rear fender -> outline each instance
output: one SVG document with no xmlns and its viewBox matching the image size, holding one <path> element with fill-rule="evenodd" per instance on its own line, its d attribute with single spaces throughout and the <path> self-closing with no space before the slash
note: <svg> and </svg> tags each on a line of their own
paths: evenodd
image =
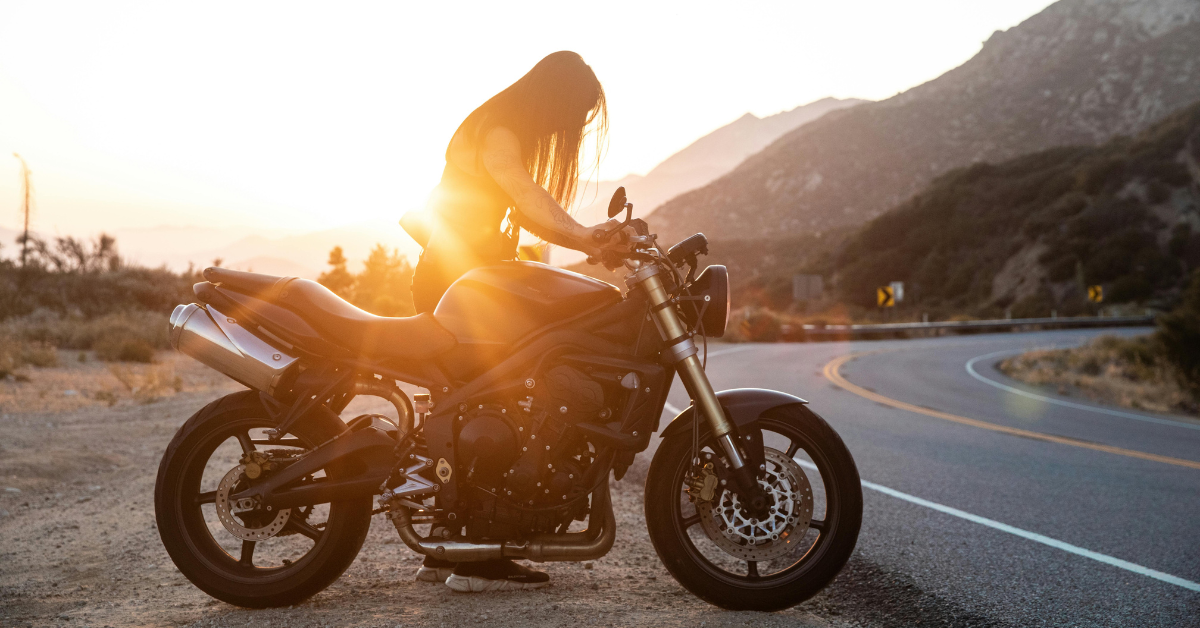
<svg viewBox="0 0 1200 628">
<path fill-rule="evenodd" d="M 715 393 L 727 416 L 738 428 L 740 442 L 752 464 L 756 467 L 764 462 L 764 454 L 761 432 L 753 428 L 757 421 L 766 413 L 778 407 L 797 404 L 808 404 L 806 400 L 792 395 L 772 390 L 743 388 L 722 391 Z M 677 415 L 661 433 L 664 440 L 679 435 L 690 436 L 695 415 L 693 404 Z M 702 440 L 712 429 L 705 421 L 700 424 L 700 436 Z"/>
</svg>

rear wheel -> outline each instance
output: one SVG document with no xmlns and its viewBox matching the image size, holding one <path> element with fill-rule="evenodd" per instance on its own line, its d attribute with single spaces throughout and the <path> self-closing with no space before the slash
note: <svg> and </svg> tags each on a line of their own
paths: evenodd
<svg viewBox="0 0 1200 628">
<path fill-rule="evenodd" d="M 213 597 L 238 606 L 260 608 L 294 604 L 326 588 L 354 561 L 369 529 L 372 501 L 369 497 L 270 512 L 248 505 L 234 504 L 226 497 L 239 491 L 250 480 L 245 472 L 245 462 L 251 454 L 282 459 L 312 449 L 347 428 L 333 416 L 312 416 L 301 419 L 279 443 L 268 443 L 264 431 L 275 426 L 262 406 L 257 393 L 247 391 L 230 395 L 211 403 L 188 420 L 171 441 L 161 463 L 155 488 L 155 509 L 160 536 L 174 563 L 191 582 Z M 336 477 L 336 469 L 328 469 L 303 479 L 307 482 L 321 482 L 325 475 Z"/>
<path fill-rule="evenodd" d="M 862 514 L 861 483 L 852 457 L 832 427 L 805 406 L 793 405 L 774 409 L 754 424 L 763 436 L 766 469 L 760 482 L 772 502 L 769 515 L 760 520 L 743 511 L 736 495 L 710 476 L 725 459 L 721 449 L 710 436 L 701 439 L 696 453 L 690 431 L 676 435 L 662 443 L 653 459 L 646 483 L 645 510 L 650 537 L 663 564 L 684 587 L 702 599 L 727 609 L 769 611 L 791 607 L 815 595 L 839 573 L 856 545 Z"/>
</svg>

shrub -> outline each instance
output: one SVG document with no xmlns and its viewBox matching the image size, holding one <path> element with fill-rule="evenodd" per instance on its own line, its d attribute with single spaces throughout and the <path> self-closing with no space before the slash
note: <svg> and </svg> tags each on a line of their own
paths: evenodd
<svg viewBox="0 0 1200 628">
<path fill-rule="evenodd" d="M 167 396 L 172 392 L 177 393 L 183 391 L 183 382 L 181 377 L 175 374 L 173 368 L 169 365 L 159 365 L 138 369 L 116 365 L 109 365 L 109 371 L 125 388 L 137 402 L 145 404 L 153 403 L 162 397 Z M 116 402 L 116 394 L 111 392 L 109 396 L 102 399 L 112 405 Z"/>
<path fill-rule="evenodd" d="M 58 366 L 59 363 L 57 351 L 52 346 L 42 343 L 35 343 L 33 344 L 28 344 L 23 348 L 21 357 L 23 362 L 32 366 L 43 368 L 53 367 Z"/>
<path fill-rule="evenodd" d="M 114 313 L 90 320 L 80 317 L 62 316 L 50 310 L 42 309 L 23 317 L 7 320 L 0 333 L 28 342 L 36 342 L 64 349 L 90 350 L 106 340 L 110 343 L 130 339 L 137 339 L 153 348 L 162 349 L 169 347 L 169 343 L 166 316 L 157 312 L 135 311 Z"/>
<path fill-rule="evenodd" d="M 155 348 L 142 339 L 129 337 L 107 337 L 101 339 L 93 346 L 98 358 L 103 361 L 116 362 L 134 362 L 149 363 L 153 362 Z"/>
<path fill-rule="evenodd" d="M 780 339 L 783 322 L 779 314 L 765 308 L 757 308 L 747 307 L 733 313 L 731 315 L 725 339 L 732 342 L 772 342 Z"/>
<path fill-rule="evenodd" d="M 19 368 L 27 365 L 42 368 L 57 366 L 59 362 L 57 353 L 51 345 L 38 342 L 27 342 L 9 335 L 2 335 L 0 339 L 0 377 L 6 377 L 14 372 Z"/>
<path fill-rule="evenodd" d="M 1159 319 L 1156 336 L 1162 343 L 1165 349 L 1165 357 L 1177 370 L 1182 384 L 1196 395 L 1200 396 L 1200 269 L 1193 272 L 1190 281 L 1179 306 Z"/>
</svg>

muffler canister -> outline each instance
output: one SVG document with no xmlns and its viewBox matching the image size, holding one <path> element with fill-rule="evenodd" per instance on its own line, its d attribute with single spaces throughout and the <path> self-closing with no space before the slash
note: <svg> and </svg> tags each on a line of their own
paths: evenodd
<svg viewBox="0 0 1200 628">
<path fill-rule="evenodd" d="M 249 387 L 272 395 L 293 376 L 297 368 L 297 358 L 287 354 L 239 325 L 234 318 L 225 316 L 211 306 L 203 307 L 196 304 L 178 305 L 170 317 L 170 339 L 173 346 L 183 353 Z"/>
</svg>

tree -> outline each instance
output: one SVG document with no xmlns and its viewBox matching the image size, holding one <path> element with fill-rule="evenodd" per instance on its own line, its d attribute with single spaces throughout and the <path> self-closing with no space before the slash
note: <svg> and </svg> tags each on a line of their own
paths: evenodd
<svg viewBox="0 0 1200 628">
<path fill-rule="evenodd" d="M 355 278 L 353 303 L 370 312 L 383 316 L 409 316 L 415 313 L 411 297 L 411 286 L 413 271 L 406 258 L 393 249 L 389 251 L 384 245 L 378 244 L 371 250 L 362 270 Z"/>
<path fill-rule="evenodd" d="M 356 306 L 379 316 L 412 316 L 415 312 L 411 296 L 413 269 L 404 256 L 394 249 L 390 250 L 382 244 L 377 244 L 364 262 L 362 271 L 356 275 L 349 272 L 347 260 L 341 247 L 335 247 L 331 250 L 328 262 L 330 269 L 318 277 L 318 282 Z"/>
<path fill-rule="evenodd" d="M 332 268 L 318 277 L 318 282 L 342 298 L 352 301 L 355 279 L 347 269 L 347 260 L 344 255 L 343 250 L 340 246 L 335 246 L 330 253 L 328 263 Z"/>
</svg>

